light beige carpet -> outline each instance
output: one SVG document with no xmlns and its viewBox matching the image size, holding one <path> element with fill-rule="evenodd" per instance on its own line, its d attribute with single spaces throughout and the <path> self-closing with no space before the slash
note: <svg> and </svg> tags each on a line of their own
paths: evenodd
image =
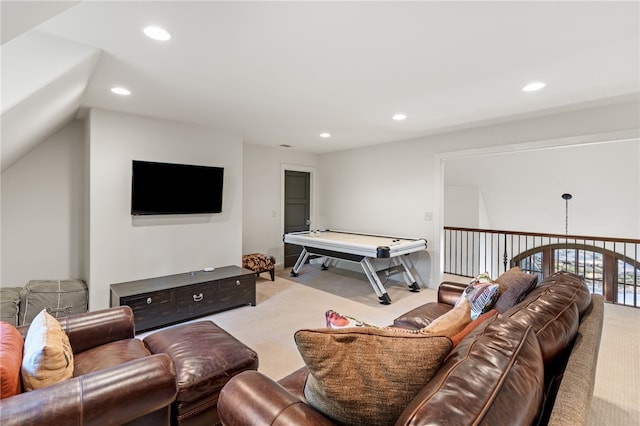
<svg viewBox="0 0 640 426">
<path fill-rule="evenodd" d="M 605 304 L 603 329 L 596 373 L 596 380 L 589 418 L 591 426 L 610 425 L 614 426 L 633 425 L 640 425 L 640 309 L 610 304 Z"/>
<path fill-rule="evenodd" d="M 422 304 L 436 300 L 436 290 L 424 289 L 418 293 L 410 292 L 404 282 L 389 280 L 385 286 L 393 302 L 389 305 L 381 305 L 364 274 L 336 269 L 328 271 L 308 267 L 297 278 L 289 277 L 289 270 L 278 272 L 275 282 L 262 278 L 257 278 L 257 306 L 239 308 L 195 320 L 212 320 L 258 353 L 260 362 L 259 370 L 276 381 L 303 365 L 293 339 L 294 332 L 302 328 L 324 327 L 324 312 L 329 309 L 375 323 L 385 325 L 390 324 L 394 318 Z M 640 425 L 640 376 L 640 310 L 608 304 L 605 308 L 605 323 L 598 363 L 593 401 L 590 416 L 590 425 L 635 426 Z M 137 336 L 143 338 L 148 332 Z"/>
</svg>

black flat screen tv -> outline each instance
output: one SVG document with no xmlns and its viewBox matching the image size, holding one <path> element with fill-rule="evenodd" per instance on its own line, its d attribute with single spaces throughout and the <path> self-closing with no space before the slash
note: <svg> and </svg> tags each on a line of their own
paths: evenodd
<svg viewBox="0 0 640 426">
<path fill-rule="evenodd" d="M 131 215 L 156 215 L 220 213 L 222 208 L 224 168 L 217 167 L 132 160 Z"/>
</svg>

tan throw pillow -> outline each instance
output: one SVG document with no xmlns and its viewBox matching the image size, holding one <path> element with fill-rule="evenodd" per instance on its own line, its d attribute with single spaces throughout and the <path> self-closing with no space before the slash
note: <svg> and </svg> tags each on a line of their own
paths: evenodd
<svg viewBox="0 0 640 426">
<path fill-rule="evenodd" d="M 73 371 L 73 355 L 68 337 L 61 327 L 59 322 L 43 309 L 33 320 L 29 327 L 24 344 L 24 351 L 22 363 L 22 376 L 24 391 L 30 391 L 63 381 L 72 377 Z"/>
<path fill-rule="evenodd" d="M 294 336 L 299 351 L 309 371 L 304 390 L 305 397 L 310 405 L 334 420 L 346 425 L 352 424 L 383 425 L 393 424 L 402 411 L 437 371 L 453 345 L 448 337 L 422 335 L 370 328 L 298 330 Z"/>
<path fill-rule="evenodd" d="M 464 299 L 459 302 L 459 304 L 448 312 L 435 319 L 428 325 L 420 330 L 423 333 L 435 336 L 443 336 L 452 337 L 464 329 L 472 321 L 471 314 L 471 305 L 468 300 Z"/>
<path fill-rule="evenodd" d="M 538 279 L 538 275 L 529 274 L 522 271 L 520 267 L 513 267 L 501 275 L 495 280 L 500 285 L 499 297 L 493 307 L 500 313 L 503 313 L 518 303 L 536 286 Z"/>
</svg>

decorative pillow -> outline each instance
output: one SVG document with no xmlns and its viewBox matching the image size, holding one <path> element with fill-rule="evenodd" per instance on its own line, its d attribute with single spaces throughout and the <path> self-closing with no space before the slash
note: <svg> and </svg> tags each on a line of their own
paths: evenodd
<svg viewBox="0 0 640 426">
<path fill-rule="evenodd" d="M 437 371 L 451 348 L 451 341 L 448 337 L 431 336 L 365 327 L 361 328 L 301 330 L 295 333 L 295 341 L 309 372 L 304 389 L 304 394 L 309 404 L 326 415 L 343 424 L 391 425 L 408 404 Z"/>
<path fill-rule="evenodd" d="M 471 315 L 471 305 L 466 298 L 465 298 L 452 309 L 446 313 L 435 319 L 428 325 L 420 330 L 424 334 L 452 337 L 464 329 L 468 324 L 472 322 Z"/>
<path fill-rule="evenodd" d="M 23 353 L 23 347 L 24 341 L 22 336 L 18 330 L 11 324 L 5 321 L 0 321 L 0 399 L 10 397 L 21 393 L 20 372 Z"/>
<path fill-rule="evenodd" d="M 483 322 L 488 319 L 489 319 L 498 314 L 498 311 L 495 309 L 491 309 L 491 310 L 480 315 L 477 319 L 472 321 L 468 324 L 462 330 L 451 337 L 453 344 L 453 350 L 460 342 L 464 338 Z"/>
<path fill-rule="evenodd" d="M 333 310 L 329 310 L 325 312 L 325 319 L 326 327 L 335 329 L 351 327 L 363 327 L 382 328 L 374 324 L 362 321 L 350 316 L 342 315 Z"/>
<path fill-rule="evenodd" d="M 350 316 L 340 314 L 332 310 L 325 311 L 325 322 L 327 328 L 335 329 L 339 329 L 356 327 L 373 328 L 383 330 L 389 330 L 398 332 L 413 333 L 415 334 L 421 332 L 418 330 L 412 330 L 394 327 L 382 326 L 360 320 Z"/>
<path fill-rule="evenodd" d="M 473 320 L 477 319 L 479 315 L 490 310 L 492 308 L 498 297 L 499 291 L 499 284 L 492 281 L 487 272 L 478 275 L 467 287 L 456 304 L 456 307 L 463 302 L 464 299 L 468 300 L 471 305 L 471 319 Z"/>
<path fill-rule="evenodd" d="M 538 279 L 538 275 L 529 274 L 522 271 L 520 267 L 513 267 L 498 277 L 496 281 L 500 286 L 499 296 L 494 306 L 502 314 L 518 303 L 536 286 Z"/>
<path fill-rule="evenodd" d="M 24 353 L 22 363 L 22 378 L 25 391 L 29 391 L 60 382 L 72 377 L 73 371 L 73 354 L 68 337 L 62 329 L 59 322 L 44 309 L 32 320 L 24 342 Z"/>
</svg>

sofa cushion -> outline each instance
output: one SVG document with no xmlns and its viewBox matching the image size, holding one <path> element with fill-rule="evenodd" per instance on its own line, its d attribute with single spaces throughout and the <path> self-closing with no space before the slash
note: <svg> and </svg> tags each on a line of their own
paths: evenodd
<svg viewBox="0 0 640 426">
<path fill-rule="evenodd" d="M 531 325 L 539 341 L 545 364 L 551 364 L 571 345 L 576 336 L 579 325 L 579 314 L 576 303 L 563 297 L 557 297 L 559 293 L 548 290 L 537 292 L 536 297 L 528 298 L 508 311 L 504 315 L 524 325 Z"/>
<path fill-rule="evenodd" d="M 539 292 L 548 292 L 557 293 L 557 297 L 563 298 L 567 301 L 575 301 L 581 317 L 591 304 L 591 294 L 585 282 L 584 277 L 568 272 L 558 272 L 545 278 L 532 293 L 532 297 L 536 297 Z"/>
<path fill-rule="evenodd" d="M 402 410 L 438 369 L 452 346 L 448 337 L 439 337 L 370 328 L 352 328 L 348 329 L 332 329 L 300 330 L 295 333 L 295 341 L 309 372 L 303 393 L 309 404 L 329 417 L 344 424 L 388 425 L 393 423 Z"/>
<path fill-rule="evenodd" d="M 23 338 L 19 331 L 11 324 L 5 321 L 0 321 L 0 399 L 10 397 L 19 394 L 21 390 L 20 375 L 23 351 Z"/>
<path fill-rule="evenodd" d="M 536 285 L 538 281 L 538 276 L 523 272 L 520 267 L 513 267 L 498 277 L 495 281 L 499 284 L 500 288 L 499 296 L 494 306 L 500 313 L 503 313 L 521 301 Z"/>
<path fill-rule="evenodd" d="M 566 272 L 559 272 L 544 279 L 537 288 L 530 292 L 521 303 L 504 313 L 504 315 L 522 323 L 531 325 L 539 340 L 544 360 L 549 371 L 553 371 L 555 361 L 564 354 L 575 338 L 579 326 L 580 316 L 591 305 L 591 296 L 581 276 Z M 564 364 L 563 360 L 559 359 L 559 368 Z"/>
<path fill-rule="evenodd" d="M 307 403 L 306 399 L 304 395 L 304 386 L 306 382 L 307 377 L 309 373 L 309 369 L 305 366 L 303 366 L 279 380 L 278 379 L 278 383 L 290 393 L 303 402 Z"/>
<path fill-rule="evenodd" d="M 29 391 L 53 384 L 61 382 L 72 377 L 73 373 L 73 353 L 67 336 L 56 319 L 49 314 L 44 309 L 34 317 L 28 330 L 24 343 L 24 351 L 21 370 L 24 390 Z"/>
<path fill-rule="evenodd" d="M 142 341 L 135 339 L 124 339 L 105 344 L 74 355 L 74 377 L 78 377 L 89 373 L 125 363 L 132 360 L 145 357 L 151 355 Z"/>
<path fill-rule="evenodd" d="M 531 328 L 512 320 L 494 316 L 481 324 L 453 349 L 436 374 L 406 407 L 395 424 L 439 424 L 462 425 L 478 424 L 497 425 L 526 425 L 535 424 L 543 397 L 543 384 L 544 368 L 538 342 Z"/>
</svg>

